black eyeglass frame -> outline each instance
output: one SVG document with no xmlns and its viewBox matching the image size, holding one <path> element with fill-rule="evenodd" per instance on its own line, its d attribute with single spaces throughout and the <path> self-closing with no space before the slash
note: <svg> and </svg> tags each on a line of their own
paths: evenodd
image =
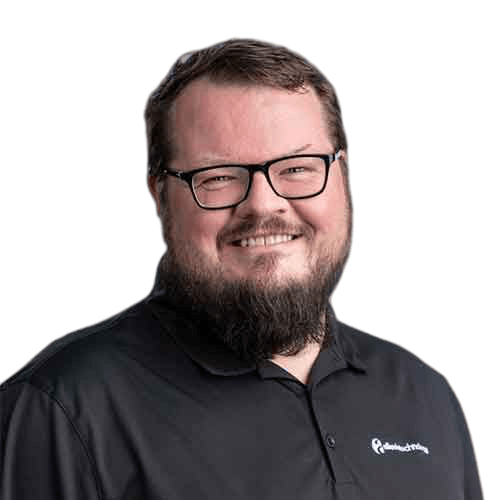
<svg viewBox="0 0 500 500">
<path fill-rule="evenodd" d="M 187 171 L 179 171 L 166 168 L 159 173 L 160 176 L 167 175 L 175 177 L 185 182 L 189 185 L 192 195 L 195 201 L 200 208 L 208 210 L 218 210 L 236 207 L 245 200 L 248 196 L 252 187 L 253 177 L 256 172 L 262 172 L 265 176 L 270 186 L 275 194 L 282 198 L 294 200 L 299 199 L 308 199 L 319 195 L 325 190 L 328 179 L 329 169 L 334 162 L 340 157 L 340 149 L 333 154 L 303 154 L 287 156 L 275 159 L 259 164 L 225 164 L 199 168 Z M 272 183 L 269 173 L 269 168 L 274 164 L 281 161 L 296 158 L 304 158 L 307 157 L 320 158 L 324 161 L 325 171 L 324 182 L 320 190 L 311 195 L 301 196 L 285 196 L 278 193 Z M 218 207 L 208 207 L 201 204 L 197 197 L 194 189 L 192 180 L 195 174 L 219 168 L 227 168 L 230 167 L 245 168 L 249 173 L 249 177 L 247 189 L 243 197 L 238 202 Z"/>
</svg>

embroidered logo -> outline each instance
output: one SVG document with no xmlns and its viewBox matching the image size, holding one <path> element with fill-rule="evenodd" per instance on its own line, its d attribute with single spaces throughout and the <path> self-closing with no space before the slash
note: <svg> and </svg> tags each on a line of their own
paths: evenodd
<svg viewBox="0 0 500 500">
<path fill-rule="evenodd" d="M 412 452 L 422 452 L 428 455 L 430 453 L 429 448 L 419 443 L 407 443 L 404 445 L 395 443 L 391 443 L 387 442 L 383 443 L 379 438 L 372 438 L 371 444 L 373 451 L 378 455 L 382 455 L 389 451 L 401 452 L 405 453 Z"/>
</svg>

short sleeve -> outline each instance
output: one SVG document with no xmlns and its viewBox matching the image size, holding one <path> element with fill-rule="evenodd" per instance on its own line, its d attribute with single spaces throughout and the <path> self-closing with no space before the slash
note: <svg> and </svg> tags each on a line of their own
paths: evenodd
<svg viewBox="0 0 500 500">
<path fill-rule="evenodd" d="M 27 383 L 16 383 L 3 387 L 0 392 L 0 500 L 55 500 L 92 500 L 101 498 L 98 490 L 95 469 L 77 430 L 69 418 L 61 404 L 47 393 Z"/>
<path fill-rule="evenodd" d="M 463 465 L 464 471 L 463 480 L 464 500 L 482 500 L 483 498 L 478 470 L 472 443 L 466 420 L 459 401 L 450 387 L 451 400 L 456 417 L 458 437 L 462 444 L 463 458 Z"/>
</svg>

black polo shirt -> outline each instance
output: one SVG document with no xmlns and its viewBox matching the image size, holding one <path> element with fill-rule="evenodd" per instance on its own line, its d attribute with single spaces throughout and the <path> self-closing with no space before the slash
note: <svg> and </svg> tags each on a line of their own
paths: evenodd
<svg viewBox="0 0 500 500">
<path fill-rule="evenodd" d="M 331 345 L 320 353 L 307 386 L 271 361 L 257 367 L 242 363 L 221 345 L 217 345 L 185 316 L 153 296 L 114 318 L 56 341 L 0 388 L 1 445 L 0 452 L 0 500 L 99 499 L 104 500 L 181 500 L 222 499 L 233 500 L 326 499 L 359 500 L 477 500 L 482 498 L 472 447 L 463 414 L 445 379 L 405 350 L 331 319 Z"/>
</svg>

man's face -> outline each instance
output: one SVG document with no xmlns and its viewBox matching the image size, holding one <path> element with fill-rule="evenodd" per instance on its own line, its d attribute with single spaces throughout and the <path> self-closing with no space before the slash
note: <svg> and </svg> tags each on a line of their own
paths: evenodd
<svg viewBox="0 0 500 500">
<path fill-rule="evenodd" d="M 255 173 L 249 197 L 236 207 L 217 210 L 204 210 L 197 205 L 186 182 L 169 177 L 166 185 L 168 206 L 162 221 L 169 252 L 186 272 L 199 272 L 231 282 L 248 281 L 264 286 L 279 287 L 288 283 L 304 283 L 314 278 L 313 273 L 321 262 L 335 265 L 344 258 L 348 247 L 350 216 L 347 191 L 340 165 L 338 160 L 331 165 L 326 190 L 316 197 L 300 200 L 287 200 L 276 195 L 262 173 Z M 175 159 L 169 167 L 176 170 L 187 170 L 219 164 L 251 164 L 300 153 L 334 153 L 319 99 L 312 90 L 299 93 L 265 87 L 248 87 L 217 85 L 203 78 L 190 84 L 177 99 L 172 117 L 176 150 Z M 158 203 L 159 196 L 153 183 L 152 190 Z M 250 240 L 251 245 L 241 244 L 243 239 Z"/>
</svg>

